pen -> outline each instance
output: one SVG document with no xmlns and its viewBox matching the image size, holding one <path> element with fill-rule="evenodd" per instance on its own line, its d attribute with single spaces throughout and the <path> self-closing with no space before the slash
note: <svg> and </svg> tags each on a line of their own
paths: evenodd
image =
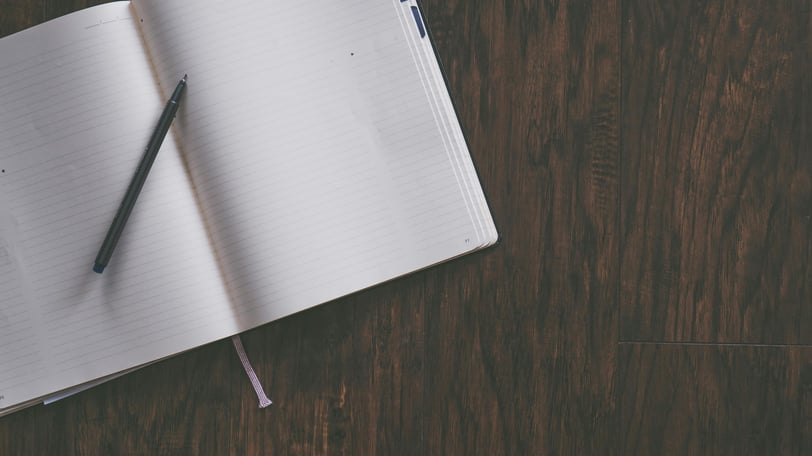
<svg viewBox="0 0 812 456">
<path fill-rule="evenodd" d="M 93 271 L 101 274 L 109 261 L 133 208 L 163 141 L 171 125 L 186 87 L 187 76 L 185 75 L 179 82 L 164 109 L 157 125 L 148 143 L 144 154 L 128 187 L 124 197 L 103 242 L 95 260 Z"/>
</svg>

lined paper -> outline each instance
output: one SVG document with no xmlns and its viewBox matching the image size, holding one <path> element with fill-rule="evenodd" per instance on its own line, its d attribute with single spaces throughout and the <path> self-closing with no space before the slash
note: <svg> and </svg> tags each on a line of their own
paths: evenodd
<svg viewBox="0 0 812 456">
<path fill-rule="evenodd" d="M 413 55 L 415 48 L 402 24 L 403 17 L 413 21 L 410 10 L 395 1 L 362 0 L 338 2 L 311 0 L 284 3 L 257 1 L 240 2 L 135 0 L 133 4 L 165 94 L 171 89 L 173 74 L 189 73 L 189 101 L 177 124 L 184 151 L 229 288 L 235 298 L 234 309 L 242 330 L 467 252 L 483 244 L 483 230 L 478 230 L 479 216 L 472 216 L 470 172 L 454 161 L 469 155 L 448 121 L 434 111 L 451 105 L 432 101 L 432 80 Z"/>
<path fill-rule="evenodd" d="M 79 12 L 0 40 L 0 196 L 0 402 L 0 409 L 68 387 L 138 366 L 234 333 L 227 297 L 190 185 L 172 135 L 164 143 L 108 268 L 101 276 L 91 271 L 94 259 L 166 100 L 158 89 L 128 3 L 112 3 Z"/>
</svg>

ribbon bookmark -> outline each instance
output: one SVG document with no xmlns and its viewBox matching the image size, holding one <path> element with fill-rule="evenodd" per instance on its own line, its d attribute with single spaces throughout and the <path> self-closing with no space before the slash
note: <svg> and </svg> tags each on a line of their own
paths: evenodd
<svg viewBox="0 0 812 456">
<path fill-rule="evenodd" d="M 266 395 L 254 370 L 249 361 L 239 335 L 232 336 L 232 341 L 242 364 L 256 393 L 259 400 L 259 404 L 260 408 L 264 408 L 272 404 L 272 402 Z"/>
</svg>

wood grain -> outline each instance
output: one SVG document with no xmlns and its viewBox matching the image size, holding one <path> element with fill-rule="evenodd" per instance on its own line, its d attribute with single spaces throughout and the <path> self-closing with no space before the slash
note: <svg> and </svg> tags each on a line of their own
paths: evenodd
<svg viewBox="0 0 812 456">
<path fill-rule="evenodd" d="M 618 396 L 620 455 L 812 455 L 812 347 L 719 346 L 670 344 L 621 344 L 619 352 Z"/>
<path fill-rule="evenodd" d="M 622 234 L 621 339 L 629 341 L 667 341 L 796 344 L 812 344 L 812 192 L 812 44 L 809 34 L 812 11 L 807 1 L 727 1 L 693 2 L 676 0 L 664 2 L 624 1 L 622 13 L 622 156 L 621 230 Z"/>
<path fill-rule="evenodd" d="M 259 410 L 248 380 L 237 382 L 231 399 L 239 405 L 230 425 L 233 454 L 334 454 L 425 454 L 423 442 L 424 305 L 437 299 L 438 287 L 433 284 L 430 272 L 423 272 L 322 306 L 245 334 L 243 339 L 259 376 L 266 380 L 266 390 L 273 393 L 275 404 L 266 410 Z"/>
<path fill-rule="evenodd" d="M 438 292 L 444 298 L 426 305 L 425 431 L 428 454 L 602 454 L 613 449 L 614 378 L 617 332 L 617 237 L 619 77 L 619 13 L 616 2 L 460 1 L 423 1 L 448 75 L 450 88 L 468 132 L 473 155 L 488 194 L 502 239 L 501 246 L 480 257 L 466 258 L 436 272 L 441 273 Z"/>
</svg>

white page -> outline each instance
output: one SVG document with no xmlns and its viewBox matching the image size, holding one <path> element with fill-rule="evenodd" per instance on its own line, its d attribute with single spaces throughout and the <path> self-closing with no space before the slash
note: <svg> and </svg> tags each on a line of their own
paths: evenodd
<svg viewBox="0 0 812 456">
<path fill-rule="evenodd" d="M 112 3 L 75 13 L 0 40 L 0 235 L 0 415 L 6 407 L 158 359 L 234 333 L 226 294 L 173 135 L 167 137 L 107 269 L 101 276 L 91 271 L 96 255 L 166 100 L 159 92 L 128 3 Z"/>
<path fill-rule="evenodd" d="M 183 150 L 231 291 L 241 328 L 247 328 L 461 254 L 477 248 L 477 229 L 463 194 L 467 183 L 460 179 L 441 126 L 432 109 L 424 79 L 415 62 L 401 24 L 402 15 L 411 13 L 396 1 L 364 0 L 333 2 L 310 0 L 291 2 L 242 1 L 136 0 L 133 4 L 164 90 L 168 94 L 175 74 L 189 73 L 188 104 L 178 123 Z"/>
</svg>

